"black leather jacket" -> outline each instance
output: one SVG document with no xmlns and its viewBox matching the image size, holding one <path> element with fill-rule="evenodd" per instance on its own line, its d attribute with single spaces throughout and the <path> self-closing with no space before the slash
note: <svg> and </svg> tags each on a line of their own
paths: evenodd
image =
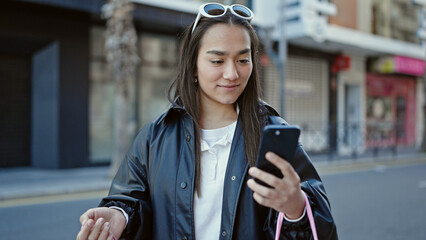
<svg viewBox="0 0 426 240">
<path fill-rule="evenodd" d="M 124 209 L 129 215 L 129 222 L 122 236 L 125 239 L 195 239 L 194 228 L 194 178 L 195 174 L 194 149 L 194 124 L 188 113 L 181 107 L 176 104 L 157 119 L 143 128 L 136 137 L 112 183 L 109 196 L 103 199 L 100 206 L 118 206 Z M 221 232 L 217 239 L 274 239 L 277 215 L 277 211 L 259 205 L 252 197 L 253 192 L 249 189 L 246 183 L 249 178 L 248 170 L 249 166 L 245 156 L 243 132 L 238 120 L 231 148 L 225 179 L 221 223 Z M 300 176 L 302 189 L 307 193 L 313 211 L 319 239 L 337 239 L 336 228 L 330 210 L 330 206 L 321 180 L 304 150 L 299 145 L 295 158 L 295 169 Z M 312 235 L 307 215 L 301 221 L 294 223 L 283 221 L 280 239 L 311 239 Z M 261 103 L 264 116 L 277 115 L 276 111 Z"/>
</svg>

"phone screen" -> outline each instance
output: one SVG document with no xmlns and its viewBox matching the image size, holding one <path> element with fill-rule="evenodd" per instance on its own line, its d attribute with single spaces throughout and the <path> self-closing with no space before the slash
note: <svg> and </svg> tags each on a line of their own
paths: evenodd
<svg viewBox="0 0 426 240">
<path fill-rule="evenodd" d="M 262 170 L 272 174 L 281 179 L 283 176 L 280 170 L 267 160 L 266 161 L 265 154 L 268 152 L 273 152 L 286 160 L 292 165 L 293 160 L 298 144 L 300 134 L 300 130 L 297 126 L 281 125 L 267 125 L 263 130 L 259 149 L 258 154 L 258 158 L 256 164 L 257 167 Z M 271 187 L 265 183 L 257 179 L 255 180 L 264 186 Z"/>
</svg>

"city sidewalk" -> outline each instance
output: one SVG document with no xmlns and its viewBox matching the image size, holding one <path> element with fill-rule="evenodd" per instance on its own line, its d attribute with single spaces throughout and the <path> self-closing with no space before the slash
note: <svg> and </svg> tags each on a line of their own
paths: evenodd
<svg viewBox="0 0 426 240">
<path fill-rule="evenodd" d="M 320 175 L 331 174 L 355 171 L 359 171 L 368 169 L 372 169 L 376 171 L 383 171 L 387 168 L 391 167 L 409 165 L 426 164 L 426 153 L 420 152 L 407 151 L 405 152 L 400 152 L 394 156 L 391 152 L 383 152 L 377 156 L 371 155 L 367 155 L 356 157 L 347 156 L 333 157 L 331 159 L 329 155 L 310 156 L 313 162 Z"/>
<path fill-rule="evenodd" d="M 43 196 L 103 191 L 108 190 L 112 180 L 108 176 L 109 167 L 92 167 L 88 168 L 53 170 L 29 168 L 0 169 L 0 201 L 10 201 L 16 199 L 20 199 Z M 426 164 L 426 153 L 417 153 L 401 153 L 397 155 L 388 155 L 376 157 L 342 158 L 335 157 L 330 160 L 330 156 L 326 155 L 312 155 L 311 158 L 320 175 L 369 169 L 382 170 L 388 167 L 401 165 L 420 164 Z"/>
<path fill-rule="evenodd" d="M 54 195 L 76 193 L 96 191 L 106 191 L 108 190 L 112 180 L 108 176 L 109 167 L 92 167 L 88 168 L 50 170 L 44 169 L 24 168 L 0 169 L 0 201 L 25 198 Z"/>
</svg>

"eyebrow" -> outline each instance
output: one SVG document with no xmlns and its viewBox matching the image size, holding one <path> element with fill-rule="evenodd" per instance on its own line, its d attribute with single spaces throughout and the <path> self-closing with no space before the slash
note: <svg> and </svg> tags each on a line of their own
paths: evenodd
<svg viewBox="0 0 426 240">
<path fill-rule="evenodd" d="M 214 50 L 210 50 L 205 53 L 210 54 L 222 56 L 230 54 L 229 53 L 225 51 Z M 244 49 L 238 52 L 238 56 L 239 55 L 245 54 L 251 52 L 251 49 L 249 48 L 245 48 L 247 49 Z"/>
</svg>

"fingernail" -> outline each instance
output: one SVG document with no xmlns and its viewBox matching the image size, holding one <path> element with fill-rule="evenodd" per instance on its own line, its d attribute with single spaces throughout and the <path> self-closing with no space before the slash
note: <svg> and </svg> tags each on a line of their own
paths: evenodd
<svg viewBox="0 0 426 240">
<path fill-rule="evenodd" d="M 250 179 L 247 181 L 247 185 L 250 187 L 252 183 L 250 183 L 254 180 L 252 179 Z"/>
<path fill-rule="evenodd" d="M 104 220 L 103 218 L 99 218 L 96 223 L 100 225 L 103 224 Z"/>
<path fill-rule="evenodd" d="M 106 222 L 104 225 L 104 229 L 108 229 L 109 227 L 109 222 Z"/>
<path fill-rule="evenodd" d="M 87 225 L 90 229 L 93 225 L 93 221 L 88 220 L 90 221 L 87 222 Z"/>
</svg>

